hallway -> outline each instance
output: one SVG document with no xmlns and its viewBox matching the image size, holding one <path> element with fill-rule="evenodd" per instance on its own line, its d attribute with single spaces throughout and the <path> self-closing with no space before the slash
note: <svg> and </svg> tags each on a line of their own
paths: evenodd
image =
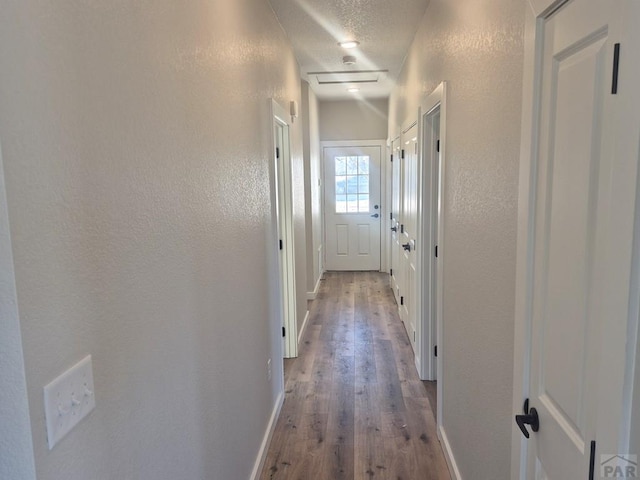
<svg viewBox="0 0 640 480">
<path fill-rule="evenodd" d="M 285 361 L 285 400 L 275 430 L 260 479 L 323 480 L 381 478 L 409 480 L 450 479 L 448 469 L 436 434 L 435 413 L 435 389 L 432 383 L 420 381 L 413 363 L 413 354 L 389 287 L 387 274 L 374 272 L 327 272 L 316 300 L 311 305 L 311 315 L 298 358 Z"/>
</svg>

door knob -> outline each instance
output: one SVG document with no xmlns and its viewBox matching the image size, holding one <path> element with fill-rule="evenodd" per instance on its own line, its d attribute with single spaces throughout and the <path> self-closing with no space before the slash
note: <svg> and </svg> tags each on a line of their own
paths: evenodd
<svg viewBox="0 0 640 480">
<path fill-rule="evenodd" d="M 379 209 L 379 206 L 378 205 L 374 205 L 374 209 Z"/>
<path fill-rule="evenodd" d="M 379 215 L 380 214 L 376 213 L 372 215 L 371 216 L 371 217 L 376 218 L 380 217 L 379 216 Z"/>
<path fill-rule="evenodd" d="M 410 243 L 407 243 L 402 245 L 403 249 L 407 251 L 411 251 L 411 247 Z"/>
<path fill-rule="evenodd" d="M 391 227 L 391 231 L 396 232 L 397 232 L 397 227 L 393 226 L 395 227 Z"/>
<path fill-rule="evenodd" d="M 526 399 L 523 408 L 524 414 L 515 416 L 516 423 L 525 437 L 526 439 L 530 438 L 530 435 L 525 425 L 529 425 L 534 433 L 539 431 L 539 419 L 536 408 L 529 409 L 529 399 Z"/>
</svg>

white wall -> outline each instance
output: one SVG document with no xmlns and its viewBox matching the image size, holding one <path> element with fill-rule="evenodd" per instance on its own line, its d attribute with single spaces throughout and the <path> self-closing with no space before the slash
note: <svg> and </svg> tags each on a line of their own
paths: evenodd
<svg viewBox="0 0 640 480">
<path fill-rule="evenodd" d="M 298 67 L 287 40 L 266 0 L 115 2 L 30 2 L 7 0 L 0 21 L 0 129 L 26 377 L 37 479 L 248 479 L 282 380 L 280 324 L 268 314 L 275 303 L 268 265 L 273 265 L 269 171 L 271 134 L 267 99 L 274 96 L 285 106 L 301 97 Z M 51 451 L 47 450 L 41 387 L 89 352 L 93 357 L 97 409 Z M 301 134 L 298 122 L 293 127 L 293 145 L 296 240 L 300 296 L 305 297 L 304 206 Z M 266 360 L 274 358 L 274 380 L 267 382 Z"/>
<path fill-rule="evenodd" d="M 443 365 L 443 424 L 463 479 L 504 479 L 510 477 L 510 461 L 514 295 L 517 203 L 523 56 L 524 1 L 518 0 L 431 0 L 406 60 L 399 83 L 390 100 L 389 138 L 394 138 L 398 127 L 409 118 L 415 119 L 420 100 L 444 80 L 448 80 L 447 149 L 443 210 L 445 219 L 443 252 L 444 270 L 444 344 L 438 347 Z"/>
<path fill-rule="evenodd" d="M 307 275 L 307 293 L 313 294 L 322 274 L 323 268 L 320 260 L 323 238 L 321 201 L 322 201 L 320 180 L 321 176 L 318 100 L 315 94 L 306 81 L 302 81 L 302 107 L 303 129 L 303 148 L 305 164 L 306 231 Z"/>
<path fill-rule="evenodd" d="M 362 101 L 352 100 L 337 100 L 333 101 L 323 100 L 319 102 L 319 132 L 321 141 L 362 140 L 387 139 L 388 109 L 388 99 L 371 99 Z"/>
<path fill-rule="evenodd" d="M 30 430 L 31 430 L 27 398 L 21 335 L 16 300 L 15 281 L 7 212 L 6 207 L 6 196 L 3 170 L 2 153 L 0 149 L 0 393 L 0 479 L 35 480 L 35 472 Z"/>
</svg>

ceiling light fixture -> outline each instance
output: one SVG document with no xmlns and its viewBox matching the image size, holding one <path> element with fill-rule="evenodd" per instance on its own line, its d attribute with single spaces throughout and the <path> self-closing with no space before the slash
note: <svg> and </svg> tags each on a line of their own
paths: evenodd
<svg viewBox="0 0 640 480">
<path fill-rule="evenodd" d="M 349 40 L 347 41 L 343 41 L 338 43 L 339 46 L 346 49 L 351 49 L 357 47 L 360 43 L 357 41 L 353 40 Z"/>
<path fill-rule="evenodd" d="M 357 87 L 351 87 L 347 89 L 348 92 L 353 93 L 359 92 L 361 90 Z"/>
</svg>

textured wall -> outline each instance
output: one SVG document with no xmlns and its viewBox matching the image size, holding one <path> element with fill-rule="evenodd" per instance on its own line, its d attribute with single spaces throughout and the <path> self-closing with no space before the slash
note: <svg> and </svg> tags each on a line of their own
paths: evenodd
<svg viewBox="0 0 640 480">
<path fill-rule="evenodd" d="M 35 474 L 26 389 L 22 344 L 16 299 L 14 270 L 9 233 L 2 155 L 0 149 L 0 333 L 0 479 L 35 480 Z"/>
<path fill-rule="evenodd" d="M 510 476 L 510 460 L 515 261 L 523 49 L 524 0 L 432 0 L 408 55 L 401 79 L 391 99 L 390 138 L 409 117 L 415 119 L 419 102 L 443 80 L 448 80 L 447 133 L 447 151 L 444 194 L 444 344 L 440 348 L 444 371 L 443 424 L 464 479 L 504 479 Z"/>
<path fill-rule="evenodd" d="M 322 267 L 319 256 L 323 240 L 321 200 L 321 187 L 319 183 L 321 176 L 319 128 L 318 100 L 315 94 L 307 82 L 303 80 L 302 89 L 303 143 L 304 147 L 305 169 L 306 226 L 307 238 L 306 252 L 307 256 L 307 292 L 313 292 L 322 272 Z"/>
<path fill-rule="evenodd" d="M 92 2 L 73 0 L 58 2 L 6 0 L 0 18 L 0 138 L 3 148 L 8 208 L 38 480 L 245 479 L 250 474 L 282 377 L 280 325 L 268 314 L 276 304 L 268 265 L 274 266 L 269 174 L 271 132 L 267 99 L 274 96 L 286 107 L 290 100 L 301 100 L 297 62 L 266 0 Z M 42 386 L 89 352 L 93 357 L 97 408 L 52 451 L 47 449 L 42 402 Z M 293 125 L 295 217 L 299 264 L 303 273 L 297 280 L 301 298 L 305 295 L 303 164 L 299 123 Z M 266 381 L 266 360 L 274 357 L 274 380 Z"/>
<path fill-rule="evenodd" d="M 387 139 L 388 109 L 388 99 L 371 99 L 362 101 L 348 100 L 329 101 L 325 100 L 319 102 L 319 128 L 321 141 L 362 140 Z"/>
</svg>

